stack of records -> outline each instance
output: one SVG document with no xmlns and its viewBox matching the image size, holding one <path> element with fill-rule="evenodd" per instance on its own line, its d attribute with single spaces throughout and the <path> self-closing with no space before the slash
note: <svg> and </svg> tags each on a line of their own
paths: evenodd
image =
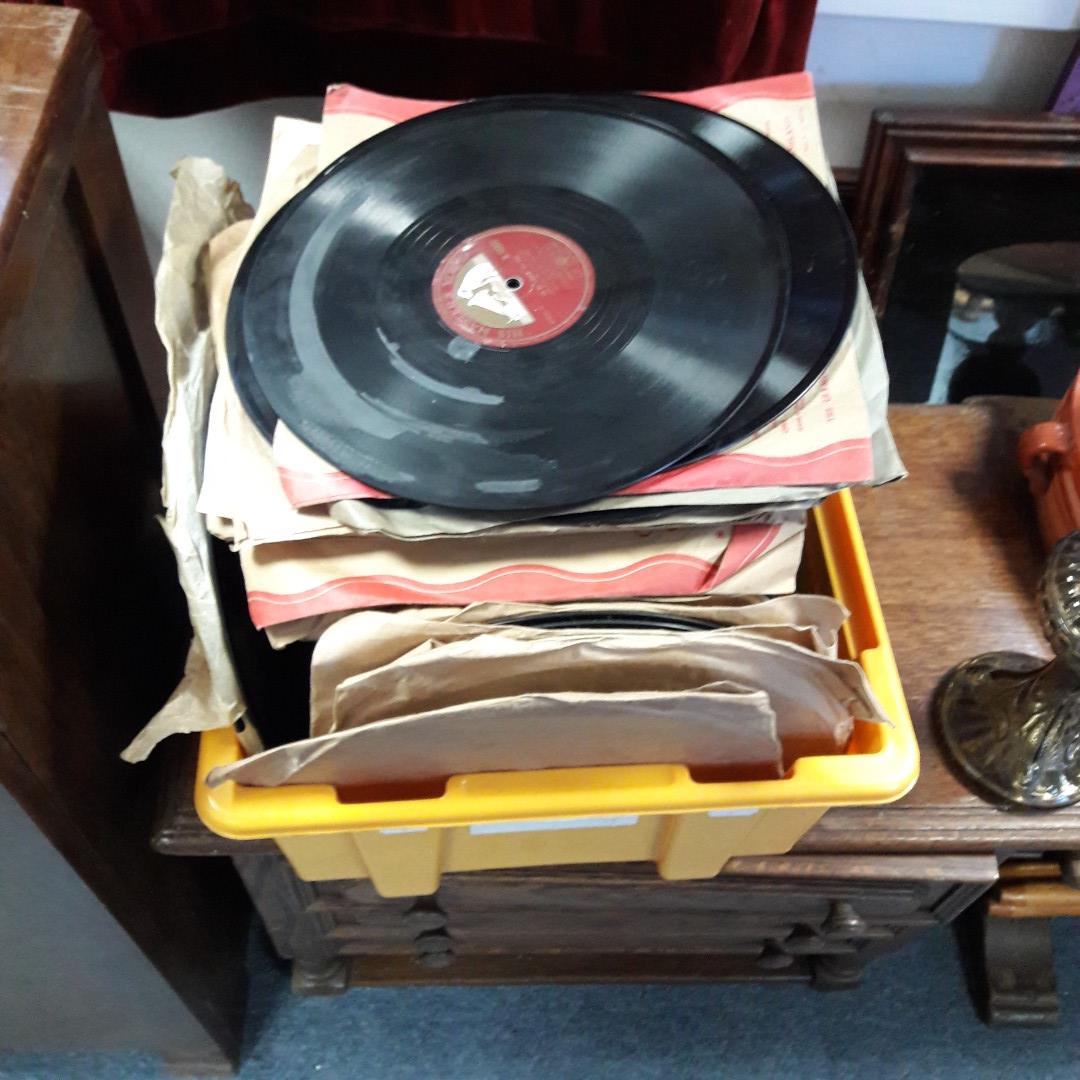
<svg viewBox="0 0 1080 1080">
<path fill-rule="evenodd" d="M 319 637 L 351 611 L 410 607 L 437 623 L 484 604 L 493 626 L 690 633 L 719 626 L 715 608 L 793 592 L 808 508 L 842 486 L 884 483 L 903 474 L 885 422 L 887 378 L 851 235 L 824 158 L 809 78 L 799 75 L 679 95 L 521 96 L 456 104 L 389 99 L 350 87 L 330 88 L 322 122 L 277 121 L 261 202 L 251 220 L 208 162 L 182 163 L 158 289 L 163 296 L 198 272 L 205 283 L 204 346 L 217 368 L 198 472 L 198 509 L 211 532 L 239 553 L 251 621 L 278 647 Z M 191 204 L 214 190 L 222 203 L 213 237 L 185 270 L 176 256 L 187 242 Z M 195 338 L 173 328 L 174 396 L 191 402 L 207 389 L 182 388 L 177 357 Z M 215 651 L 197 627 L 213 673 Z"/>
<path fill-rule="evenodd" d="M 873 449 L 853 326 L 859 279 L 850 230 L 831 192 L 802 160 L 747 124 L 684 102 L 631 95 L 494 99 L 432 110 L 365 138 L 308 181 L 318 161 L 317 127 L 282 124 L 258 217 L 218 239 L 211 302 L 225 364 L 212 419 L 202 509 L 242 554 L 252 619 L 281 642 L 316 632 L 325 617 L 371 605 L 791 591 L 806 507 L 837 486 L 874 480 Z M 330 98 L 339 149 L 349 106 L 371 109 L 371 96 L 337 89 Z"/>
</svg>

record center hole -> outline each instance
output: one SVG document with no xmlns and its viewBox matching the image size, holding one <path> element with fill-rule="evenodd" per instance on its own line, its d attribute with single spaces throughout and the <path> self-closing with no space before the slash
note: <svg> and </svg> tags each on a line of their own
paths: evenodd
<svg viewBox="0 0 1080 1080">
<path fill-rule="evenodd" d="M 523 283 L 520 278 L 514 277 L 510 277 L 505 280 L 505 285 L 510 289 L 515 291 L 521 288 Z"/>
</svg>

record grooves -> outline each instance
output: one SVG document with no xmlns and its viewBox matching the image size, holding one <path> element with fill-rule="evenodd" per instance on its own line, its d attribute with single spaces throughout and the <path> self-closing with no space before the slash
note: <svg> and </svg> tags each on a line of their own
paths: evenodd
<svg viewBox="0 0 1080 1080">
<path fill-rule="evenodd" d="M 739 163 L 762 189 L 779 216 L 788 247 L 792 276 L 790 300 L 783 332 L 774 352 L 745 402 L 720 432 L 691 455 L 691 460 L 733 447 L 788 410 L 815 384 L 836 352 L 850 323 L 856 301 L 858 265 L 855 243 L 846 216 L 839 203 L 803 162 L 757 131 L 728 118 L 689 105 L 641 95 L 636 101 L 636 108 L 643 113 L 664 120 L 701 139 Z"/>
<path fill-rule="evenodd" d="M 423 503 L 479 510 L 531 510 L 564 506 L 600 497 L 690 457 L 729 446 L 788 408 L 823 371 L 847 325 L 854 300 L 855 264 L 850 234 L 832 197 L 795 158 L 750 128 L 692 107 L 648 97 L 542 97 L 483 100 L 439 111 L 382 132 L 334 163 L 280 211 L 256 238 L 236 278 L 226 324 L 230 369 L 244 406 L 268 439 L 277 418 L 335 467 L 393 495 Z"/>
</svg>

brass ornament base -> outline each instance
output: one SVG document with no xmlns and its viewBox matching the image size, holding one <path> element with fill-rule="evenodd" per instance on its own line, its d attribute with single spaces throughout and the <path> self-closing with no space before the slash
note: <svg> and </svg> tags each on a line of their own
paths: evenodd
<svg viewBox="0 0 1080 1080">
<path fill-rule="evenodd" d="M 1029 808 L 1052 809 L 1080 803 L 1080 529 L 1063 537 L 1052 549 L 1041 580 L 1038 597 L 1043 631 L 1055 657 L 1049 662 L 1015 652 L 985 653 L 951 670 L 939 688 L 935 704 L 937 721 L 947 751 L 977 787 L 1006 802 Z"/>
<path fill-rule="evenodd" d="M 1017 652 L 997 652 L 980 655 L 954 668 L 938 690 L 937 719 L 942 738 L 952 758 L 977 787 L 1000 800 L 1030 808 L 1052 809 L 1080 802 L 1080 685 L 1073 671 L 1059 659 L 1049 662 Z"/>
</svg>

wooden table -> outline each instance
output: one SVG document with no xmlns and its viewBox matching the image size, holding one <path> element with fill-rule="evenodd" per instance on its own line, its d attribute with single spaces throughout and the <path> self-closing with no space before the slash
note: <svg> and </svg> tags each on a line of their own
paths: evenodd
<svg viewBox="0 0 1080 1080">
<path fill-rule="evenodd" d="M 963 406 L 893 406 L 890 415 L 894 434 L 910 475 L 901 483 L 855 494 L 858 513 L 923 757 L 920 781 L 909 796 L 887 807 L 838 809 L 828 813 L 800 844 L 797 851 L 886 851 L 891 853 L 1065 850 L 1080 848 L 1080 806 L 1051 813 L 1004 811 L 993 808 L 966 787 L 938 752 L 930 717 L 931 698 L 942 675 L 956 663 L 985 650 L 1008 649 L 1046 656 L 1051 655 L 1039 627 L 1035 596 L 1044 558 L 1028 489 L 1015 464 L 1015 444 L 1022 429 L 1050 415 L 1053 403 L 1032 399 L 989 399 Z"/>
<path fill-rule="evenodd" d="M 238 1054 L 245 982 L 241 943 L 248 908 L 228 865 L 178 862 L 153 853 L 147 842 L 163 759 L 141 769 L 121 763 L 118 753 L 166 698 L 182 669 L 189 627 L 171 553 L 158 525 L 160 410 L 164 403 L 164 355 L 154 329 L 151 274 L 99 86 L 101 62 L 90 21 L 68 8 L 0 4 L 0 595 L 0 944 L 5 978 L 19 980 L 27 1015 L 0 1015 L 0 1045 L 27 1050 L 132 1049 L 161 1053 L 175 1066 L 225 1068 Z"/>
<path fill-rule="evenodd" d="M 961 407 L 900 406 L 892 411 L 893 430 L 911 475 L 907 481 L 857 495 L 859 514 L 923 753 L 922 777 L 910 795 L 890 806 L 830 810 L 789 855 L 733 859 L 715 880 L 663 883 L 649 864 L 547 868 L 446 875 L 436 896 L 415 901 L 379 899 L 367 881 L 305 883 L 297 879 L 271 843 L 236 843 L 213 836 L 195 819 L 191 802 L 192 763 L 178 778 L 155 841 L 159 850 L 180 855 L 231 855 L 281 954 L 294 961 L 294 987 L 300 992 L 325 993 L 371 983 L 766 979 L 807 980 L 824 989 L 855 985 L 867 960 L 964 911 L 997 880 L 999 861 L 1012 854 L 1080 849 L 1080 807 L 1043 815 L 1001 812 L 976 797 L 954 776 L 936 748 L 928 709 L 936 683 L 951 665 L 981 651 L 1004 647 L 1046 654 L 1033 602 L 1042 558 L 1028 495 L 1014 464 L 1016 431 L 1048 413 L 1050 402 L 1001 401 Z"/>
</svg>

